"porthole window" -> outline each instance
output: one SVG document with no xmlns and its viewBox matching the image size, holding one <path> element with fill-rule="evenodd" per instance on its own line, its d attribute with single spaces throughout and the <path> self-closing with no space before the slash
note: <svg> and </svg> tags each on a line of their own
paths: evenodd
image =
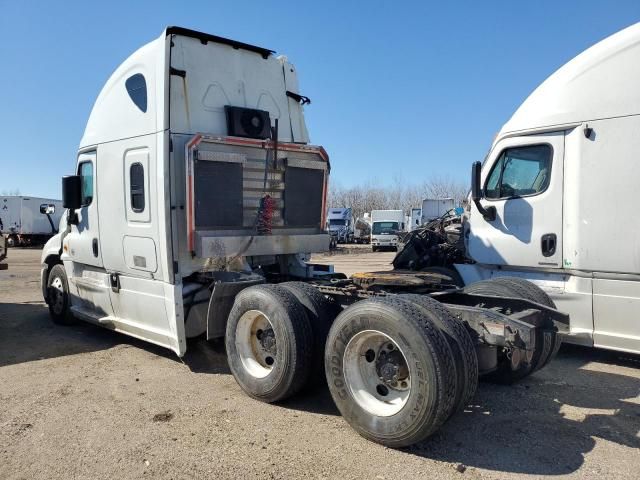
<svg viewBox="0 0 640 480">
<path fill-rule="evenodd" d="M 134 212 L 139 213 L 143 212 L 145 208 L 144 174 L 144 166 L 138 162 L 130 165 L 130 191 L 131 207 Z"/>
<path fill-rule="evenodd" d="M 126 80 L 125 83 L 126 88 L 129 95 L 134 104 L 143 112 L 147 112 L 147 94 L 146 81 L 143 75 L 138 73 L 133 75 Z"/>
</svg>

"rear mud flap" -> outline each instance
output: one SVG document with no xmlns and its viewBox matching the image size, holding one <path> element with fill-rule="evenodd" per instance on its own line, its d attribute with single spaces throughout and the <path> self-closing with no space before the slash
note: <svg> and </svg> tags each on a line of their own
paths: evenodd
<svg viewBox="0 0 640 480">
<path fill-rule="evenodd" d="M 252 278 L 237 279 L 230 281 L 219 281 L 215 283 L 209 303 L 207 315 L 207 340 L 217 338 L 221 338 L 225 336 L 226 324 L 229 313 L 233 305 L 236 295 L 242 290 L 248 287 L 259 284 L 264 283 L 264 279 L 252 277 Z"/>
</svg>

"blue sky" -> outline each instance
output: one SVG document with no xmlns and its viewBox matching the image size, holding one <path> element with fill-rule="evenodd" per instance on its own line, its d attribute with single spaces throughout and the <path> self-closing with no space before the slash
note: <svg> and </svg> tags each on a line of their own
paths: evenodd
<svg viewBox="0 0 640 480">
<path fill-rule="evenodd" d="M 369 179 L 387 183 L 396 175 L 413 183 L 437 174 L 467 181 L 471 162 L 482 159 L 494 135 L 528 94 L 553 71 L 590 45 L 640 20 L 640 1 L 566 1 L 336 2 L 254 1 L 167 2 L 163 1 L 47 2 L 0 0 L 0 26 L 3 38 L 0 47 L 0 191 L 18 189 L 24 194 L 60 197 L 60 176 L 73 172 L 76 149 L 95 98 L 112 71 L 139 46 L 157 37 L 166 25 L 179 25 L 271 48 L 288 56 L 298 69 L 302 92 L 314 101 L 305 111 L 312 142 L 325 146 L 332 159 L 332 180 L 346 186 Z"/>
</svg>

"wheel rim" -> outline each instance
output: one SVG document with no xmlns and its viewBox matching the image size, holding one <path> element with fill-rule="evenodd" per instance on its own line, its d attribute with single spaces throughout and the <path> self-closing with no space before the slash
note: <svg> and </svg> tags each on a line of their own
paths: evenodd
<svg viewBox="0 0 640 480">
<path fill-rule="evenodd" d="M 277 358 L 277 348 L 275 335 L 273 327 L 268 318 L 264 313 L 258 310 L 249 310 L 241 316 L 236 327 L 236 332 L 235 345 L 242 364 L 246 371 L 252 376 L 256 378 L 263 378 L 270 374 L 276 364 Z"/>
<path fill-rule="evenodd" d="M 381 332 L 373 330 L 366 330 L 358 333 L 350 339 L 345 349 L 343 361 L 345 379 L 348 387 L 354 399 L 359 406 L 373 415 L 385 417 L 395 415 L 406 405 L 411 391 L 411 371 L 405 355 L 394 340 L 389 336 Z"/>
<path fill-rule="evenodd" d="M 59 314 L 63 313 L 64 305 L 64 295 L 65 295 L 63 282 L 60 277 L 55 277 L 50 285 L 51 304 L 54 313 Z"/>
</svg>

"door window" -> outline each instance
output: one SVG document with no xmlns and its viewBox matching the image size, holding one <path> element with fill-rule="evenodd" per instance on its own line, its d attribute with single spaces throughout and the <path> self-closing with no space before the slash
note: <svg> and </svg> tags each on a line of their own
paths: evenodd
<svg viewBox="0 0 640 480">
<path fill-rule="evenodd" d="M 130 185 L 131 207 L 134 212 L 139 213 L 143 212 L 145 208 L 144 176 L 144 168 L 142 164 L 137 162 L 130 165 Z"/>
<path fill-rule="evenodd" d="M 89 161 L 84 162 L 80 163 L 78 171 L 81 178 L 81 206 L 87 206 L 91 204 L 93 197 L 93 163 Z"/>
<path fill-rule="evenodd" d="M 491 199 L 496 199 L 529 196 L 539 194 L 546 190 L 549 184 L 553 151 L 552 147 L 547 144 L 508 148 L 502 152 L 492 169 L 485 185 L 485 197 Z"/>
</svg>

